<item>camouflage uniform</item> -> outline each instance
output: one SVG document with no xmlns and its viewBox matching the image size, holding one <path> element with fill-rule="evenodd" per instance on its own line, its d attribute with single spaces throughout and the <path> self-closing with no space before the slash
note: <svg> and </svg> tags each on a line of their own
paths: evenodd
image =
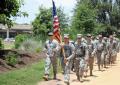
<svg viewBox="0 0 120 85">
<path fill-rule="evenodd" d="M 103 41 L 105 49 L 104 47 L 104 57 L 103 61 L 104 69 L 106 67 L 108 55 L 108 41 L 107 37 L 104 37 Z"/>
<path fill-rule="evenodd" d="M 66 43 L 63 47 L 64 49 L 66 59 L 67 57 L 67 62 L 68 63 L 64 64 L 64 81 L 68 83 L 70 79 L 70 73 L 72 64 L 72 60 L 74 56 L 74 49 L 75 49 L 73 44 L 71 43 L 67 44 Z"/>
<path fill-rule="evenodd" d="M 97 56 L 96 54 L 97 58 L 98 69 L 101 70 L 101 66 L 103 66 L 104 56 L 104 51 L 105 47 L 102 39 L 102 35 L 99 35 L 99 39 L 96 43 L 95 49 Z"/>
<path fill-rule="evenodd" d="M 70 75 L 70 73 L 72 65 L 72 60 L 74 57 L 75 53 L 74 52 L 75 48 L 73 44 L 71 43 L 70 43 L 69 39 L 69 35 L 67 34 L 65 35 L 64 36 L 64 40 L 65 38 L 64 43 L 64 44 L 61 49 L 63 58 L 64 64 L 63 62 L 64 68 L 63 66 L 64 72 L 64 82 L 68 85 L 69 85 Z M 63 51 L 64 49 L 64 53 Z M 67 39 L 67 40 L 66 41 L 66 39 Z M 66 62 L 65 63 L 65 61 L 66 61 Z"/>
<path fill-rule="evenodd" d="M 77 41 L 75 44 L 75 53 L 76 65 L 75 66 L 76 70 L 75 68 L 77 78 L 79 81 L 81 77 L 82 80 L 83 74 L 87 69 L 87 63 L 86 61 L 88 58 L 87 59 L 88 55 L 88 51 L 87 47 L 85 43 L 81 42 L 80 41 L 79 45 Z"/>
<path fill-rule="evenodd" d="M 109 64 L 113 64 L 115 60 L 116 55 L 117 57 L 117 52 L 116 47 L 117 49 L 117 44 L 115 40 L 111 37 L 110 38 L 108 42 L 109 55 Z"/>
<path fill-rule="evenodd" d="M 120 47 L 120 43 L 119 39 L 115 37 L 114 40 L 115 38 L 116 44 L 116 52 L 117 52 L 115 57 L 115 61 L 116 61 L 117 55 L 118 52 L 119 54 Z"/>
<path fill-rule="evenodd" d="M 93 41 L 88 39 L 87 42 L 88 54 L 89 60 L 88 60 L 90 72 L 90 76 L 91 76 L 94 74 L 92 73 L 94 61 L 95 51 L 95 47 L 93 42 L 91 42 Z M 87 35 L 88 38 L 92 36 L 91 35 Z"/>
<path fill-rule="evenodd" d="M 56 53 L 59 49 L 59 45 L 57 41 L 55 40 L 51 40 L 53 41 L 47 40 L 49 41 L 46 41 L 44 50 L 46 53 L 45 66 L 45 75 L 43 78 L 47 80 L 48 80 L 50 69 L 52 63 L 53 68 L 54 78 L 55 79 L 56 79 L 57 67 L 57 60 Z M 47 77 L 44 77 L 46 76 L 47 74 Z"/>
</svg>

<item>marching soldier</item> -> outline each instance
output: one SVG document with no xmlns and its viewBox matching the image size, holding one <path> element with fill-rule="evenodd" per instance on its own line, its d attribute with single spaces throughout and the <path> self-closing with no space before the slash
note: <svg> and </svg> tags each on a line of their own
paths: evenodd
<svg viewBox="0 0 120 85">
<path fill-rule="evenodd" d="M 96 54 L 97 58 L 98 69 L 100 72 L 102 65 L 103 67 L 104 55 L 104 51 L 105 47 L 103 42 L 103 38 L 102 35 L 98 35 L 98 42 L 97 40 L 95 49 L 97 56 Z"/>
<path fill-rule="evenodd" d="M 69 35 L 68 34 L 64 35 L 64 45 L 62 45 L 62 52 L 63 50 L 62 55 L 64 59 L 64 81 L 67 85 L 71 84 L 69 83 L 70 77 L 70 73 L 72 64 L 72 60 L 74 57 L 75 52 L 74 54 L 74 52 L 75 48 L 73 44 L 71 43 L 70 43 L 69 39 Z"/>
<path fill-rule="evenodd" d="M 55 40 L 54 39 L 53 34 L 51 31 L 49 34 L 48 32 L 49 38 L 50 39 L 46 41 L 44 50 L 46 54 L 45 67 L 45 75 L 43 77 L 44 80 L 48 81 L 49 77 L 49 73 L 51 65 L 52 63 L 53 68 L 53 72 L 54 76 L 53 79 L 56 79 L 57 67 L 57 60 L 56 53 L 60 48 L 60 47 L 57 41 Z"/>
<path fill-rule="evenodd" d="M 116 51 L 117 45 L 117 44 L 112 35 L 110 35 L 108 43 L 109 55 L 109 64 L 114 64 L 115 58 L 117 54 L 117 49 Z"/>
<path fill-rule="evenodd" d="M 94 75 L 93 74 L 92 70 L 93 70 L 94 59 L 95 53 L 95 48 L 94 50 L 95 47 L 93 41 L 92 43 L 91 35 L 89 33 L 87 36 L 87 45 L 88 51 L 89 61 L 88 61 L 90 72 L 90 76 Z"/>
<path fill-rule="evenodd" d="M 108 40 L 106 36 L 105 38 L 104 36 L 103 41 L 105 47 L 104 52 L 104 61 L 103 62 L 104 68 L 106 68 L 107 62 L 107 58 L 109 54 L 108 53 Z"/>
<path fill-rule="evenodd" d="M 115 34 L 113 35 L 114 37 L 115 42 L 116 40 L 116 53 L 117 51 L 115 58 L 115 62 L 117 58 L 117 53 L 119 53 L 120 47 L 120 42 L 118 38 L 117 38 Z"/>
<path fill-rule="evenodd" d="M 88 55 L 87 57 L 88 53 L 88 52 L 86 44 L 82 42 L 82 36 L 78 34 L 77 36 L 77 40 L 75 44 L 75 52 L 76 66 L 75 64 L 76 68 L 75 70 L 76 72 L 77 80 L 82 81 L 82 78 L 84 73 L 87 69 L 86 65 L 87 67 L 86 62 L 86 61 L 88 58 L 87 59 Z"/>
</svg>

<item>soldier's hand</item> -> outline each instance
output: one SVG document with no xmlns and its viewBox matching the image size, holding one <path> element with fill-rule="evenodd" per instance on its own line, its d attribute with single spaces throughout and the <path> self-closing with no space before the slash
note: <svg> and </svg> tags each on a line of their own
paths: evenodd
<svg viewBox="0 0 120 85">
<path fill-rule="evenodd" d="M 67 58 L 65 58 L 64 61 L 65 65 L 68 61 Z"/>
<path fill-rule="evenodd" d="M 56 52 L 57 51 L 54 47 L 53 51 Z"/>
<path fill-rule="evenodd" d="M 93 53 L 91 55 L 93 58 L 95 54 Z"/>
</svg>

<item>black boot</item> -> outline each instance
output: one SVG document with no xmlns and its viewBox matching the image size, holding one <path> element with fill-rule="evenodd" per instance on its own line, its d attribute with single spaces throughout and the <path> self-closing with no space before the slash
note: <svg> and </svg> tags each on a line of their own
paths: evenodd
<svg viewBox="0 0 120 85">
<path fill-rule="evenodd" d="M 57 78 L 56 77 L 56 73 L 54 73 L 54 75 L 53 79 L 56 80 Z"/>
<path fill-rule="evenodd" d="M 47 81 L 49 80 L 49 75 L 47 74 L 46 73 L 43 77 L 44 80 Z"/>
</svg>

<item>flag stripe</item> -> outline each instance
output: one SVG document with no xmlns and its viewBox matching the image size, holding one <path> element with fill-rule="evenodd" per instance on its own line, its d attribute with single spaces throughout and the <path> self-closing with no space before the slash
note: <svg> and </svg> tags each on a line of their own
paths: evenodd
<svg viewBox="0 0 120 85">
<path fill-rule="evenodd" d="M 59 20 L 57 15 L 56 8 L 54 1 L 53 2 L 53 29 L 54 37 L 59 41 L 57 42 L 61 42 L 61 38 L 59 25 Z"/>
</svg>

